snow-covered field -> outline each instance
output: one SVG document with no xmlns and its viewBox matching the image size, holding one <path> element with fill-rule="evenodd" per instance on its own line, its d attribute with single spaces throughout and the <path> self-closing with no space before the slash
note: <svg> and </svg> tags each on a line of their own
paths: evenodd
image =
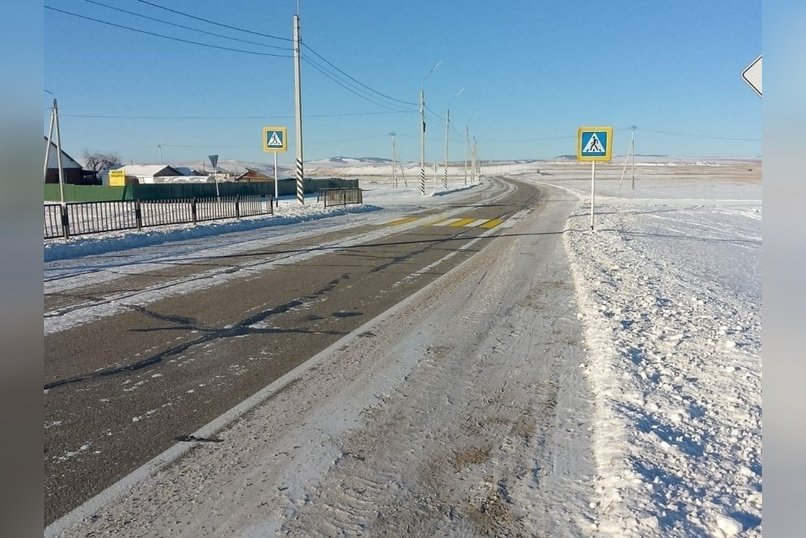
<svg viewBox="0 0 806 538">
<path fill-rule="evenodd" d="M 586 328 L 589 354 L 586 368 L 597 403 L 595 448 L 598 471 L 599 531 L 618 536 L 761 535 L 762 494 L 761 305 L 761 267 L 762 223 L 760 163 L 709 163 L 698 166 L 638 167 L 635 191 L 630 188 L 629 176 L 619 188 L 620 171 L 612 167 L 597 184 L 595 232 L 589 231 L 589 206 L 583 204 L 568 224 L 566 246 L 572 260 L 579 304 Z M 561 185 L 589 200 L 590 181 L 567 179 L 577 175 L 561 167 L 550 167 L 538 180 Z"/>
<path fill-rule="evenodd" d="M 563 507 L 573 512 L 574 527 L 556 523 L 570 515 L 522 515 L 526 529 L 612 536 L 760 536 L 762 511 L 761 405 L 761 162 L 714 160 L 696 162 L 645 159 L 636 166 L 636 189 L 630 189 L 630 170 L 620 186 L 621 164 L 597 167 L 595 232 L 589 226 L 590 168 L 571 162 L 502 163 L 484 170 L 490 174 L 507 174 L 520 180 L 557 186 L 576 207 L 563 233 L 564 251 L 549 254 L 569 258 L 571 271 L 564 280 L 575 292 L 576 321 L 584 332 L 586 353 L 578 368 L 581 381 L 571 383 L 590 396 L 591 406 L 559 400 L 560 428 L 589 430 L 593 465 L 592 492 L 587 506 L 575 506 L 575 492 L 582 496 L 583 485 L 548 483 L 560 492 L 551 497 L 540 480 L 534 488 L 516 489 L 491 483 L 493 497 L 531 498 L 534 510 Z M 301 230 L 315 219 L 332 226 L 346 225 L 342 209 L 324 211 L 312 204 L 300 209 L 289 200 L 274 216 L 229 223 L 77 239 L 45 246 L 46 276 L 81 272 L 81 254 L 123 250 L 156 263 L 166 260 L 160 244 L 175 243 L 172 256 L 182 256 L 182 241 L 203 235 L 206 250 L 233 248 L 231 231 L 241 231 L 240 242 L 267 240 L 281 228 L 266 225 L 292 222 Z M 318 409 L 314 429 L 321 428 L 328 436 L 343 435 L 359 422 L 385 418 L 387 428 L 402 424 L 387 409 L 403 413 L 398 375 L 407 380 L 413 356 L 404 349 L 393 349 L 393 369 L 378 377 L 380 386 L 363 386 L 352 396 L 332 399 L 335 407 Z M 454 418 L 455 411 L 434 412 L 438 396 L 453 403 L 449 410 L 476 405 L 446 383 L 458 372 L 440 372 L 439 356 L 462 346 L 462 318 L 470 322 L 477 313 L 467 311 L 456 325 L 429 325 L 445 314 L 438 309 L 413 322 L 430 372 L 429 393 L 414 412 L 437 422 Z M 542 313 L 530 308 L 501 308 L 490 342 L 473 370 L 467 369 L 467 390 L 484 382 L 540 392 L 526 374 L 479 377 L 478 372 L 496 365 L 485 362 L 514 335 L 521 344 L 508 356 L 513 368 L 528 368 L 519 355 L 541 339 L 535 327 L 547 327 L 556 305 Z M 421 197 L 407 170 L 408 188 L 392 188 L 388 164 L 344 163 L 351 176 L 361 175 L 367 209 L 353 208 L 355 219 L 388 219 L 419 208 L 444 203 L 441 196 Z M 532 258 L 512 247 L 512 267 L 480 295 L 479 314 L 511 294 L 502 282 L 524 282 Z M 459 168 L 451 179 L 451 203 L 466 193 Z M 433 333 L 451 344 L 443 349 L 425 346 Z M 298 461 L 287 466 L 287 476 L 308 476 Z M 320 445 L 317 462 L 335 464 L 327 447 Z M 336 459 L 363 458 L 374 462 L 372 454 L 341 452 Z M 491 430 L 480 430 L 480 439 L 504 430 L 500 423 Z M 429 180 L 428 192 L 440 191 L 441 179 Z M 341 409 L 358 409 L 360 416 L 347 414 L 335 422 Z M 315 443 L 302 433 L 287 442 Z M 318 512 L 300 508 L 297 517 L 314 517 Z M 392 503 L 393 494 L 381 488 L 376 494 Z M 200 480 L 205 470 L 190 465 L 189 471 Z M 109 267 L 127 263 L 119 251 Z M 454 439 L 446 435 L 440 440 L 473 444 L 469 438 Z M 365 401 L 378 401 L 372 410 L 361 412 Z M 518 405 L 533 401 L 525 391 Z M 378 353 L 367 343 L 367 358 Z M 464 290 L 457 281 L 445 289 Z M 292 485 L 289 495 L 305 492 Z M 571 373 L 561 370 L 565 379 L 576 379 Z M 235 524 L 232 513 L 225 525 Z M 533 461 L 547 455 L 534 453 Z M 190 518 L 188 506 L 180 511 Z"/>
</svg>

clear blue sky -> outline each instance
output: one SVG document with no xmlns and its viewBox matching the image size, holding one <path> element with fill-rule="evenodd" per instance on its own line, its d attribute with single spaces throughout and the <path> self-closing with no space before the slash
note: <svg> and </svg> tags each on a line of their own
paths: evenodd
<svg viewBox="0 0 806 538">
<path fill-rule="evenodd" d="M 451 108 L 451 159 L 462 160 L 465 125 L 478 140 L 481 159 L 544 158 L 574 153 L 576 128 L 582 125 L 611 125 L 616 128 L 615 153 L 626 153 L 631 125 L 636 125 L 637 153 L 682 156 L 760 156 L 762 102 L 739 77 L 742 70 L 761 53 L 761 1 L 677 0 L 673 2 L 613 1 L 554 2 L 531 0 L 494 1 L 462 0 L 351 0 L 319 2 L 301 0 L 303 94 L 305 161 L 339 155 L 391 157 L 391 132 L 396 132 L 399 154 L 404 160 L 419 161 L 419 118 L 416 103 L 423 78 L 437 62 L 442 62 L 423 84 L 429 109 L 426 160 L 443 160 L 446 110 Z M 151 36 L 45 9 L 45 88 L 56 95 L 60 104 L 62 140 L 66 151 L 79 159 L 85 150 L 117 152 L 125 162 L 146 163 L 163 161 L 204 160 L 211 152 L 223 159 L 267 162 L 270 156 L 260 149 L 263 125 L 288 125 L 291 146 L 280 162 L 289 162 L 293 155 L 293 69 L 290 47 L 295 0 L 245 0 L 226 2 L 207 0 L 45 0 L 47 6 L 149 32 L 216 46 L 287 56 L 275 57 L 228 51 Z M 358 86 L 369 100 L 345 89 L 316 69 L 330 68 L 321 57 L 377 92 L 413 105 L 389 100 Z M 250 42 L 237 41 L 191 31 L 100 6 L 104 4 L 151 17 Z M 162 10 L 150 3 L 256 33 L 277 36 L 279 40 L 214 25 Z M 43 128 L 47 130 L 50 96 L 43 91 Z M 352 84 L 341 72 L 332 76 Z"/>
</svg>

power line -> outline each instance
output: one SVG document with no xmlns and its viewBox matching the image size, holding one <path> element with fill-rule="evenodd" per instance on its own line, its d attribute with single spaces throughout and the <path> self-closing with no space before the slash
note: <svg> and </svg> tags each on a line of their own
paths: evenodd
<svg viewBox="0 0 806 538">
<path fill-rule="evenodd" d="M 123 119 L 164 120 L 213 120 L 217 121 L 226 120 L 267 120 L 267 115 L 243 116 L 174 116 L 152 115 L 116 115 L 94 114 L 60 114 L 60 117 L 97 119 Z M 395 110 L 388 111 L 376 111 L 337 113 L 323 114 L 306 114 L 305 118 L 332 118 L 361 116 L 384 115 L 403 113 L 413 113 L 413 111 Z M 277 119 L 293 119 L 295 116 L 287 115 L 272 115 L 271 117 Z M 52 108 L 42 109 L 49 113 Z"/>
<path fill-rule="evenodd" d="M 378 100 L 377 98 L 369 96 L 354 87 L 349 85 L 349 83 L 342 80 L 312 59 L 307 57 L 303 57 L 303 60 L 307 62 L 310 66 L 350 92 L 373 104 L 391 110 L 395 110 L 399 112 L 409 112 L 409 111 L 391 108 L 395 106 Z"/>
<path fill-rule="evenodd" d="M 687 137 L 692 138 L 709 139 L 720 140 L 753 142 L 760 142 L 761 138 L 747 138 L 729 137 L 706 135 L 694 134 L 651 129 L 646 128 L 642 128 L 642 132 L 648 132 L 673 136 Z"/>
<path fill-rule="evenodd" d="M 161 38 L 210 48 L 234 52 L 263 56 L 267 56 L 283 58 L 291 58 L 291 56 L 238 49 L 208 44 L 165 35 L 152 32 L 102 20 L 56 8 L 45 4 L 44 8 L 75 17 L 111 26 Z"/>
<path fill-rule="evenodd" d="M 418 103 L 403 100 L 395 98 L 374 89 L 356 79 L 333 64 L 312 48 L 303 42 L 302 46 L 311 52 L 331 67 L 354 82 L 366 89 L 380 96 L 395 102 L 413 106 L 418 106 Z"/>
<path fill-rule="evenodd" d="M 221 23 L 176 10 L 145 0 L 136 0 L 139 2 L 160 9 L 167 11 L 190 18 L 218 26 L 255 35 L 278 40 L 293 42 L 292 38 L 286 38 L 258 32 Z"/>
<path fill-rule="evenodd" d="M 231 40 L 263 47 L 287 51 L 291 52 L 291 48 L 275 46 L 253 41 L 241 39 L 196 28 L 149 16 L 106 4 L 93 0 L 85 0 L 85 2 L 96 5 L 127 14 L 175 27 L 193 31 L 204 34 Z"/>
</svg>

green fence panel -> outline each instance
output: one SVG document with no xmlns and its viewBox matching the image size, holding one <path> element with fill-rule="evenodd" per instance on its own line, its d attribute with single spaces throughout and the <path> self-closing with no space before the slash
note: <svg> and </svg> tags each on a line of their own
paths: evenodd
<svg viewBox="0 0 806 538">
<path fill-rule="evenodd" d="M 208 198 L 216 196 L 216 185 L 213 181 L 206 183 L 186 183 L 140 184 L 121 186 L 80 185 L 64 184 L 65 202 L 140 200 L 185 199 L 194 198 Z M 217 185 L 220 196 L 273 195 L 275 191 L 273 181 L 244 183 L 221 182 Z M 330 178 L 328 179 L 305 179 L 303 185 L 305 194 L 316 193 L 325 188 L 359 188 L 359 180 L 352 179 Z M 44 200 L 51 202 L 61 201 L 59 184 L 44 184 Z M 293 196 L 296 192 L 296 180 L 281 180 L 278 186 L 279 196 Z"/>
</svg>

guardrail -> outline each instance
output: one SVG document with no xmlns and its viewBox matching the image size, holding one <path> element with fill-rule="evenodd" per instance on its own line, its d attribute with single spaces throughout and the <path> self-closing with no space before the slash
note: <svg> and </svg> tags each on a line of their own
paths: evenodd
<svg viewBox="0 0 806 538">
<path fill-rule="evenodd" d="M 363 191 L 359 188 L 350 188 L 346 189 L 336 188 L 327 188 L 319 190 L 317 197 L 317 201 L 323 201 L 325 207 L 341 205 L 345 206 L 349 204 L 363 204 Z"/>
<path fill-rule="evenodd" d="M 156 200 L 137 200 L 94 202 L 72 202 L 64 204 L 44 204 L 44 238 L 48 239 L 104 232 L 116 231 L 175 224 L 194 223 L 213 220 L 238 218 L 266 214 L 273 214 L 272 196 L 251 195 L 247 196 L 236 195 L 227 197 Z"/>
</svg>

